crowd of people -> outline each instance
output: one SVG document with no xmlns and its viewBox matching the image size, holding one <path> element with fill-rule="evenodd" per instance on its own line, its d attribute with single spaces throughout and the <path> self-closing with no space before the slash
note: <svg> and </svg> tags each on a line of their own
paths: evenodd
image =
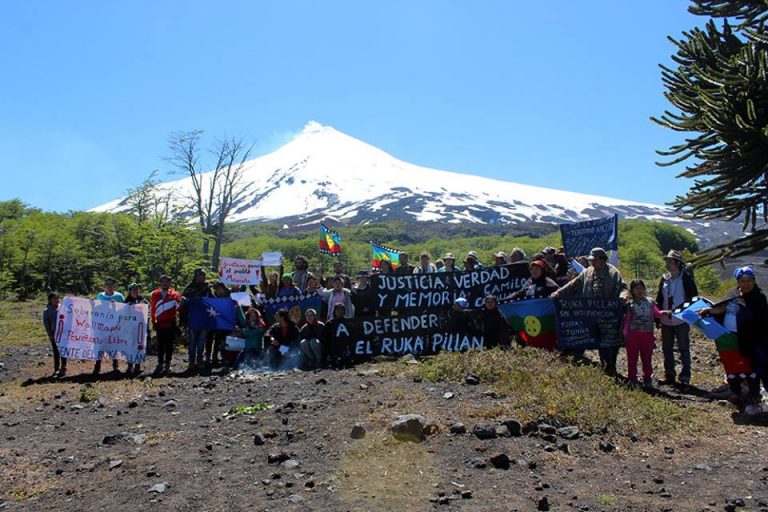
<svg viewBox="0 0 768 512">
<path fill-rule="evenodd" d="M 372 306 L 369 270 L 360 271 L 354 278 L 346 274 L 340 261 L 335 262 L 332 275 L 325 276 L 319 267 L 311 273 L 307 257 L 296 256 L 290 273 L 283 268 L 270 272 L 263 268 L 261 285 L 250 287 L 253 299 L 249 307 L 237 307 L 238 324 L 234 332 L 189 328 L 185 304 L 187 300 L 208 297 L 226 298 L 234 292 L 246 291 L 244 287 L 229 287 L 220 281 L 209 283 L 205 269 L 195 269 L 192 281 L 179 292 L 173 289 L 170 277 L 163 274 L 156 289 L 145 297 L 139 284 L 133 283 L 127 288 L 127 297 L 115 290 L 115 279 L 106 279 L 103 290 L 95 299 L 149 305 L 151 324 L 157 339 L 157 363 L 153 374 L 166 375 L 170 372 L 175 343 L 185 327 L 188 347 L 187 373 L 227 363 L 239 367 L 265 363 L 276 369 L 286 358 L 295 358 L 301 368 L 338 367 L 345 364 L 345 346 L 336 336 L 335 325 L 349 318 L 380 315 Z M 693 273 L 687 268 L 680 252 L 673 250 L 663 256 L 667 271 L 659 280 L 655 301 L 648 297 L 645 283 L 638 278 L 627 284 L 616 267 L 610 264 L 605 250 L 595 247 L 587 257 L 568 258 L 562 250 L 548 247 L 529 258 L 522 249 L 495 253 L 491 266 L 527 261 L 530 277 L 520 289 L 504 299 L 520 300 L 549 297 L 582 297 L 623 299 L 625 306 L 623 328 L 615 340 L 605 340 L 599 351 L 600 364 L 608 375 L 616 376 L 619 347 L 624 346 L 627 354 L 629 383 L 633 386 L 654 388 L 653 353 L 656 346 L 656 330 L 660 330 L 665 383 L 688 385 L 691 379 L 690 326 L 672 315 L 673 310 L 692 300 L 698 293 Z M 727 301 L 700 312 L 705 315 L 721 315 L 723 324 L 738 336 L 740 352 L 752 363 L 754 375 L 745 379 L 729 378 L 734 394 L 753 407 L 760 402 L 759 379 L 768 387 L 768 302 L 755 281 L 754 270 L 745 266 L 736 272 L 737 287 Z M 401 251 L 396 269 L 386 261 L 372 273 L 412 274 L 472 270 L 484 267 L 475 251 L 470 251 L 457 267 L 457 258 L 449 252 L 433 263 L 429 253 L 422 251 L 416 265 L 410 263 L 408 254 Z M 306 310 L 302 319 L 292 318 L 285 309 L 276 312 L 274 324 L 267 326 L 262 302 L 257 300 L 314 294 L 322 296 L 322 308 Z M 509 345 L 514 339 L 504 318 L 497 309 L 497 296 L 487 296 L 484 305 L 486 346 Z M 45 329 L 52 343 L 55 376 L 62 377 L 67 374 L 67 360 L 60 357 L 54 338 L 59 295 L 51 292 L 43 318 Z M 243 338 L 246 342 L 234 361 L 223 360 L 225 341 L 230 334 Z M 460 297 L 452 307 L 458 311 L 469 310 L 470 304 Z M 128 364 L 127 373 L 141 373 L 140 364 Z M 112 360 L 112 372 L 119 372 L 119 360 Z M 93 373 L 101 373 L 101 361 L 95 361 Z M 680 367 L 677 372 L 675 352 L 679 353 Z M 638 359 L 642 368 L 642 381 L 638 375 Z"/>
</svg>

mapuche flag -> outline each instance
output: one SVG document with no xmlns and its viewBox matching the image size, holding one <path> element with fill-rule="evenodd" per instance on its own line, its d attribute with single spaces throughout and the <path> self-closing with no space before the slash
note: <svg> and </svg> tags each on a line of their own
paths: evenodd
<svg viewBox="0 0 768 512">
<path fill-rule="evenodd" d="M 694 298 L 693 302 L 685 304 L 674 311 L 674 316 L 699 330 L 708 338 L 714 341 L 726 374 L 730 376 L 740 375 L 745 376 L 752 373 L 751 365 L 748 359 L 741 355 L 738 348 L 738 339 L 736 334 L 728 330 L 714 318 L 710 317 L 703 318 L 696 310 L 712 306 L 712 302 L 703 298 Z"/>
<path fill-rule="evenodd" d="M 526 346 L 533 346 L 553 350 L 557 347 L 556 336 L 555 308 L 552 300 L 548 298 L 515 301 L 498 304 L 498 308 L 507 320 L 511 328 L 521 340 L 523 340 Z"/>
<path fill-rule="evenodd" d="M 235 329 L 237 318 L 236 307 L 237 303 L 230 298 L 210 298 L 206 297 L 201 299 L 189 299 L 184 303 L 188 310 L 189 326 L 191 329 L 220 330 L 230 331 Z"/>
<path fill-rule="evenodd" d="M 394 270 L 399 264 L 399 251 L 382 245 L 371 242 L 372 252 L 372 268 L 376 270 L 380 269 L 382 261 L 389 261 Z"/>
<path fill-rule="evenodd" d="M 332 230 L 323 224 L 320 224 L 320 239 L 319 241 L 320 253 L 327 254 L 334 256 L 341 256 L 341 238 L 338 232 Z"/>
</svg>

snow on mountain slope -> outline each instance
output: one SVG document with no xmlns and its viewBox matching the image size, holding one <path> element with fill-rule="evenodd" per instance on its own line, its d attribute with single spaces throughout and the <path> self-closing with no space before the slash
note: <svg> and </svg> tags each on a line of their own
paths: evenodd
<svg viewBox="0 0 768 512">
<path fill-rule="evenodd" d="M 672 221 L 698 232 L 705 225 L 679 219 L 671 209 L 656 205 L 526 185 L 418 166 L 399 160 L 379 149 L 329 127 L 311 121 L 295 139 L 273 152 L 244 163 L 243 183 L 248 192 L 234 208 L 230 221 L 270 221 L 309 223 L 330 217 L 345 223 L 357 224 L 391 219 L 456 223 L 517 224 L 531 221 L 549 223 L 576 221 L 618 213 L 621 217 Z M 160 185 L 161 190 L 172 190 L 177 205 L 183 206 L 192 189 L 189 177 Z M 126 208 L 125 197 L 93 209 L 97 211 L 119 211 Z"/>
</svg>

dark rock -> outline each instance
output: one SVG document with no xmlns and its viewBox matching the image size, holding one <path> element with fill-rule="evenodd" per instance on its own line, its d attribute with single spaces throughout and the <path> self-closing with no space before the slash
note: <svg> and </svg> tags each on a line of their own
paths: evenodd
<svg viewBox="0 0 768 512">
<path fill-rule="evenodd" d="M 604 440 L 600 440 L 599 445 L 599 449 L 604 452 L 609 453 L 615 451 L 616 447 L 615 445 L 609 442 Z"/>
<path fill-rule="evenodd" d="M 545 495 L 538 501 L 537 506 L 537 510 L 540 511 L 549 511 L 550 507 L 548 499 Z"/>
<path fill-rule="evenodd" d="M 494 466 L 495 468 L 500 469 L 509 469 L 511 462 L 509 458 L 506 454 L 503 453 L 492 456 L 489 460 L 490 464 Z"/>
<path fill-rule="evenodd" d="M 557 437 L 553 434 L 546 434 L 542 436 L 542 440 L 549 443 L 554 443 L 557 441 Z"/>
<path fill-rule="evenodd" d="M 395 418 L 392 423 L 391 429 L 395 438 L 401 441 L 419 442 L 424 440 L 425 435 L 424 432 L 426 421 L 424 417 L 416 414 L 405 414 Z"/>
<path fill-rule="evenodd" d="M 455 423 L 449 427 L 449 429 L 450 433 L 458 435 L 462 435 L 466 433 L 467 431 L 466 426 L 462 423 L 458 422 L 460 423 Z"/>
<path fill-rule="evenodd" d="M 447 496 L 440 496 L 438 499 L 438 504 L 445 505 L 449 504 L 450 502 L 450 498 Z"/>
<path fill-rule="evenodd" d="M 473 430 L 473 434 L 479 439 L 483 440 L 496 438 L 496 429 L 492 426 L 488 424 L 480 423 L 474 426 Z"/>
<path fill-rule="evenodd" d="M 138 406 L 138 402 L 136 401 L 130 401 L 128 405 L 129 408 L 134 408 Z"/>
<path fill-rule="evenodd" d="M 664 447 L 664 452 L 667 454 L 671 455 L 675 453 L 675 451 L 673 447 Z"/>
<path fill-rule="evenodd" d="M 534 421 L 528 421 L 522 428 L 522 432 L 525 436 L 526 435 L 532 434 L 537 432 L 539 427 L 538 425 L 539 424 Z"/>
<path fill-rule="evenodd" d="M 655 484 L 660 485 L 664 483 L 664 479 L 660 477 L 655 477 L 657 478 L 653 478 L 653 480 L 652 480 Z"/>
<path fill-rule="evenodd" d="M 569 444 L 567 443 L 559 443 L 557 447 L 558 450 L 567 454 L 571 454 L 571 450 Z"/>
<path fill-rule="evenodd" d="M 326 379 L 321 377 L 315 381 L 315 385 L 323 385 L 327 384 L 327 380 Z"/>
<path fill-rule="evenodd" d="M 440 426 L 436 421 L 432 420 L 427 420 L 423 428 L 423 433 L 425 436 L 429 436 L 438 434 L 440 430 Z"/>
<path fill-rule="evenodd" d="M 123 433 L 118 434 L 105 436 L 102 440 L 102 444 L 109 445 L 113 445 L 128 442 L 130 435 Z"/>
<path fill-rule="evenodd" d="M 466 377 L 465 382 L 466 384 L 471 385 L 477 385 L 480 383 L 480 379 L 475 375 L 471 373 L 469 373 Z"/>
<path fill-rule="evenodd" d="M 278 453 L 274 453 L 268 454 L 268 463 L 272 464 L 279 463 L 283 462 L 291 458 L 287 453 L 283 452 Z"/>
<path fill-rule="evenodd" d="M 360 439 L 364 438 L 366 434 L 366 430 L 363 426 L 359 424 L 355 424 L 352 429 L 350 435 L 351 438 L 356 439 Z"/>
<path fill-rule="evenodd" d="M 473 496 L 473 494 L 471 490 L 463 490 L 460 495 L 462 499 L 471 499 Z"/>
<path fill-rule="evenodd" d="M 502 425 L 506 426 L 508 430 L 510 435 L 514 437 L 518 437 L 522 435 L 523 431 L 523 426 L 518 420 L 514 419 L 506 419 L 501 422 Z"/>
<path fill-rule="evenodd" d="M 557 428 L 552 425 L 544 423 L 538 425 L 538 431 L 543 434 L 548 435 L 553 435 L 557 433 Z"/>
<path fill-rule="evenodd" d="M 564 439 L 570 440 L 574 440 L 580 438 L 580 430 L 575 426 L 570 426 L 566 427 L 558 429 L 558 435 Z"/>
<path fill-rule="evenodd" d="M 265 444 L 266 440 L 265 435 L 260 432 L 256 432 L 258 433 L 255 433 L 253 438 L 253 442 L 255 446 L 260 446 Z"/>
</svg>

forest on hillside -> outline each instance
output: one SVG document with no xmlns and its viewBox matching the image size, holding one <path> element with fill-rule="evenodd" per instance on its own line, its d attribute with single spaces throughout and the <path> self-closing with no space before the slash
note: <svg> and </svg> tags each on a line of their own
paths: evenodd
<svg viewBox="0 0 768 512">
<path fill-rule="evenodd" d="M 117 280 L 121 289 L 133 282 L 141 283 L 147 289 L 154 287 L 160 275 L 169 274 L 178 288 L 189 280 L 195 267 L 208 267 L 203 249 L 205 236 L 196 226 L 176 217 L 84 212 L 55 213 L 42 211 L 16 199 L 0 202 L 0 298 L 26 299 L 50 290 L 90 296 L 101 287 L 105 277 L 110 276 Z M 416 254 L 427 250 L 435 260 L 448 251 L 461 257 L 471 250 L 476 250 L 483 262 L 490 262 L 494 253 L 520 247 L 530 255 L 548 246 L 560 247 L 560 235 L 556 226 L 517 226 L 447 225 L 436 223 L 389 222 L 357 226 L 340 226 L 336 228 L 342 238 L 342 254 L 340 259 L 348 273 L 354 273 L 370 267 L 372 241 Z M 695 237 L 683 229 L 668 223 L 637 221 L 621 221 L 619 231 L 620 268 L 625 278 L 642 277 L 652 288 L 664 269 L 662 255 L 674 247 L 688 256 L 699 249 Z M 320 266 L 329 271 L 336 258 L 319 253 L 317 229 L 292 229 L 272 224 L 227 224 L 221 255 L 255 260 L 265 251 L 280 251 L 288 262 L 301 253 L 310 260 L 310 270 Z M 697 279 L 703 292 L 713 295 L 721 293 L 723 285 L 714 267 L 704 267 L 696 270 Z"/>
</svg>

